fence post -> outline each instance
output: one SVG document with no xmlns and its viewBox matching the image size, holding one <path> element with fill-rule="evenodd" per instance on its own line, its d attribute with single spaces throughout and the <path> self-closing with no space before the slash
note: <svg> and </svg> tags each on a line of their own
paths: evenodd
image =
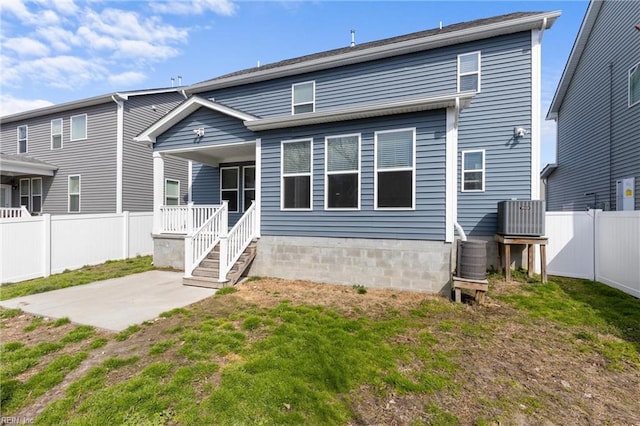
<svg viewBox="0 0 640 426">
<path fill-rule="evenodd" d="M 47 277 L 51 275 L 51 214 L 42 214 L 43 228 L 43 276 Z"/>
<path fill-rule="evenodd" d="M 598 281 L 600 270 L 599 235 L 599 214 L 603 210 L 594 209 L 593 212 L 593 264 L 594 262 L 593 271 L 593 281 Z"/>
<path fill-rule="evenodd" d="M 190 232 L 184 239 L 184 263 L 185 277 L 188 278 L 192 277 L 193 267 L 193 237 Z"/>
<path fill-rule="evenodd" d="M 123 259 L 129 259 L 129 252 L 130 224 L 129 219 L 130 221 L 129 212 L 127 211 L 122 212 L 123 226 Z"/>
<path fill-rule="evenodd" d="M 187 217 L 187 233 L 188 235 L 192 235 L 194 231 L 194 216 L 193 218 L 194 213 L 193 206 L 193 202 L 189 202 L 188 204 Z"/>
<path fill-rule="evenodd" d="M 225 282 L 226 280 L 228 248 L 228 201 L 223 199 L 222 204 L 222 208 L 223 212 L 221 214 L 220 237 L 219 264 L 219 282 Z"/>
</svg>

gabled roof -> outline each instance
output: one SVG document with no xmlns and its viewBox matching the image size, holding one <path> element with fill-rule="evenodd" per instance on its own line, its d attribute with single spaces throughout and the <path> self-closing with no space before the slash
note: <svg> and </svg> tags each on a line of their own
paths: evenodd
<svg viewBox="0 0 640 426">
<path fill-rule="evenodd" d="M 560 108 L 579 62 L 588 40 L 604 0 L 591 0 L 582 22 L 581 27 L 575 41 L 570 55 L 563 72 L 562 76 L 558 85 L 548 112 L 546 118 L 547 120 L 556 119 Z"/>
<path fill-rule="evenodd" d="M 53 176 L 58 167 L 40 160 L 24 155 L 17 155 L 0 152 L 0 172 L 4 175 L 15 176 L 31 174 L 36 175 Z"/>
<path fill-rule="evenodd" d="M 549 29 L 561 13 L 557 12 L 520 12 L 455 24 L 443 27 L 357 45 L 313 54 L 247 69 L 232 73 L 191 85 L 186 89 L 186 93 L 198 93 L 210 90 L 250 83 L 325 69 L 436 48 L 507 34 L 536 29 Z"/>
<path fill-rule="evenodd" d="M 117 100 L 126 100 L 131 97 L 154 94 L 158 94 L 175 92 L 178 93 L 183 92 L 185 87 L 174 87 L 172 88 L 165 88 L 142 90 L 132 91 L 116 92 L 54 105 L 8 115 L 0 117 L 0 122 L 5 123 L 14 122 L 50 114 L 76 109 L 103 104 Z"/>
<path fill-rule="evenodd" d="M 234 109 L 216 102 L 196 96 L 192 96 L 172 110 L 159 120 L 146 129 L 141 134 L 134 138 L 134 141 L 150 143 L 155 143 L 155 138 L 165 132 L 177 123 L 202 107 L 245 121 L 256 120 L 257 117 Z"/>
</svg>

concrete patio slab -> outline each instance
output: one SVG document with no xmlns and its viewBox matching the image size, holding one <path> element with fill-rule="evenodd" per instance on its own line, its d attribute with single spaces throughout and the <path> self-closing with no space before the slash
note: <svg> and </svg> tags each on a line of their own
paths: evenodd
<svg viewBox="0 0 640 426">
<path fill-rule="evenodd" d="M 142 273 L 49 292 L 0 301 L 0 306 L 7 308 L 18 308 L 25 312 L 54 319 L 67 317 L 74 323 L 89 325 L 112 331 L 121 331 L 132 325 L 157 318 L 161 313 L 197 302 L 215 294 L 216 290 L 182 285 L 182 272 L 150 271 Z"/>
</svg>

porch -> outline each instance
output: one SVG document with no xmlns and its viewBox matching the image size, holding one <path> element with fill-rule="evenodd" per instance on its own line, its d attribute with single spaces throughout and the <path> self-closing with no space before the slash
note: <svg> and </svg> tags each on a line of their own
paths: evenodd
<svg viewBox="0 0 640 426">
<path fill-rule="evenodd" d="M 58 167 L 25 155 L 14 155 L 0 152 L 0 218 L 28 217 L 33 213 L 39 214 L 43 211 L 42 207 L 46 193 L 46 188 L 48 188 Z"/>
</svg>

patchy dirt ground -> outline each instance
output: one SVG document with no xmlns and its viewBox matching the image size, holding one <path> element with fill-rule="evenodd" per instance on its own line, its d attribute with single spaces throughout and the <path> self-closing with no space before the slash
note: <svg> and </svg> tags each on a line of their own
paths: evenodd
<svg viewBox="0 0 640 426">
<path fill-rule="evenodd" d="M 494 282 L 484 305 L 459 305 L 452 309 L 449 301 L 439 297 L 399 291 L 367 289 L 366 294 L 360 294 L 351 287 L 296 281 L 262 279 L 238 284 L 236 293 L 216 298 L 210 298 L 192 306 L 193 315 L 158 318 L 124 341 L 116 341 L 108 332 L 98 331 L 97 336 L 109 337 L 109 342 L 101 348 L 89 352 L 89 357 L 61 383 L 29 406 L 16 413 L 17 417 L 35 418 L 49 403 L 63 396 L 67 386 L 84 375 L 89 369 L 112 357 L 147 357 L 152 344 L 168 338 L 167 330 L 180 326 L 186 327 L 204 314 L 215 317 L 239 313 L 248 306 L 275 307 L 285 299 L 294 304 L 324 305 L 348 316 L 365 315 L 373 319 L 387 317 L 391 309 L 403 314 L 419 307 L 424 300 L 435 301 L 434 308 L 424 320 L 424 327 L 437 341 L 435 348 L 447 352 L 459 367 L 454 374 L 455 387 L 427 394 L 397 394 L 383 392 L 369 385 L 356 389 L 349 395 L 355 414 L 354 424 L 381 425 L 408 424 L 417 422 L 447 424 L 440 415 L 444 412 L 452 413 L 464 424 L 573 425 L 640 425 L 640 363 L 628 362 L 616 369 L 610 369 L 603 355 L 577 342 L 573 331 L 544 320 L 532 321 L 522 313 L 490 296 L 506 291 L 513 284 Z M 71 324 L 55 328 L 43 326 L 27 333 L 23 329 L 32 322 L 32 315 L 22 314 L 16 317 L 1 320 L 1 342 L 20 341 L 30 346 L 45 341 L 57 341 L 76 326 Z M 107 377 L 110 384 L 134 375 L 141 369 L 139 364 L 119 369 Z M 63 353 L 85 350 L 89 341 L 64 346 Z M 422 367 L 419 363 L 408 362 L 402 368 L 418 370 Z M 221 365 L 238 359 L 236 355 L 216 360 Z M 152 360 L 171 359 L 169 351 Z M 418 339 L 409 334 L 398 338 Z M 439 407 L 436 414 L 427 407 Z M 27 373 L 36 374 L 37 367 Z M 59 352 L 47 356 L 59 356 Z"/>
</svg>

